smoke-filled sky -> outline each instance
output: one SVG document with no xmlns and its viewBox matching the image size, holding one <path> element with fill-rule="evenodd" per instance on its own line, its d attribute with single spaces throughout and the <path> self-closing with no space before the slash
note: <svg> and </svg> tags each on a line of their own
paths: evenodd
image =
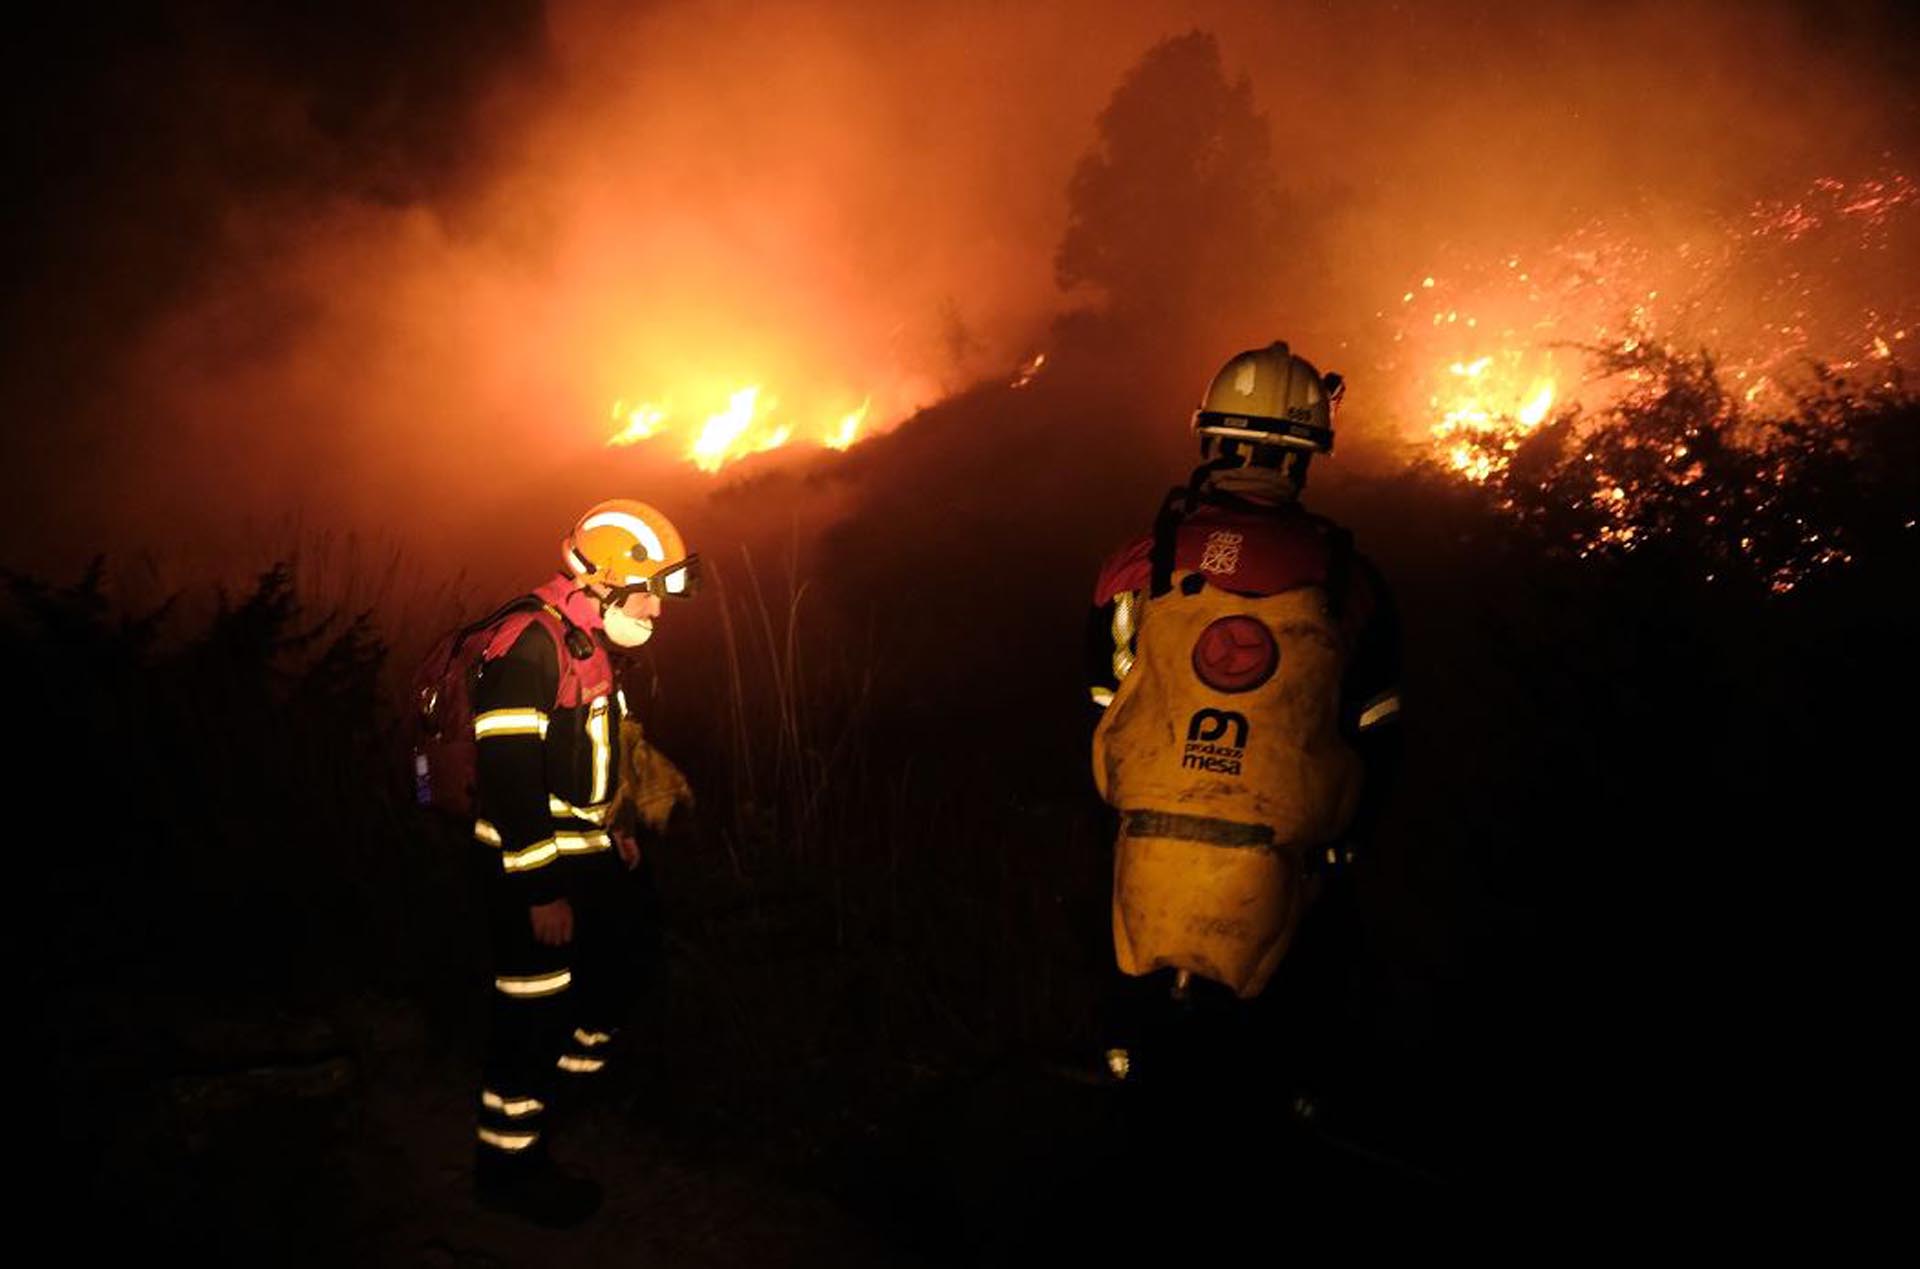
<svg viewBox="0 0 1920 1269">
<path fill-rule="evenodd" d="M 246 526 L 352 531 L 446 554 L 497 516 L 530 515 L 529 487 L 687 504 L 713 486 L 663 444 L 608 450 L 614 401 L 654 400 L 700 414 L 740 386 L 758 383 L 801 426 L 818 429 L 865 402 L 880 426 L 1047 349 L 1053 319 L 1098 296 L 1060 292 L 1053 260 L 1068 218 L 1068 181 L 1118 83 L 1153 45 L 1196 28 L 1215 35 L 1228 79 L 1246 78 L 1272 132 L 1274 171 L 1289 198 L 1314 212 L 1315 294 L 1279 294 L 1221 319 L 1251 342 L 1284 335 L 1329 365 L 1439 252 L 1510 250 L 1629 206 L 1725 209 L 1803 187 L 1811 178 L 1913 168 L 1914 24 L 1894 3 L 1012 3 L 555 3 L 304 5 L 274 14 L 219 1 L 88 12 L 15 47 L 8 109 L 13 174 L 1 364 L 7 421 L 0 467 L 9 520 L 0 564 L 60 570 L 97 551 L 215 560 Z M 1211 364 L 1162 368 L 1200 387 Z M 539 525 L 541 557 L 561 526 Z"/>
</svg>

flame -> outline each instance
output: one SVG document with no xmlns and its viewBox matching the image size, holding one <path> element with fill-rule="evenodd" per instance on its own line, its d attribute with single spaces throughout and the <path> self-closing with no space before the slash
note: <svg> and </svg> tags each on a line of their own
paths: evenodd
<svg viewBox="0 0 1920 1269">
<path fill-rule="evenodd" d="M 1547 418 L 1555 399 L 1555 384 L 1550 380 L 1539 383 L 1532 396 L 1521 408 L 1517 416 L 1519 423 L 1526 429 L 1533 429 Z"/>
<path fill-rule="evenodd" d="M 844 451 L 851 447 L 859 437 L 860 429 L 865 420 L 872 398 L 867 398 L 859 408 L 846 414 L 841 420 L 837 428 L 821 441 L 827 448 Z"/>
<path fill-rule="evenodd" d="M 629 409 L 625 400 L 615 402 L 613 416 L 616 422 L 624 420 L 625 428 L 607 441 L 608 446 L 627 446 L 651 438 L 659 433 L 667 417 L 666 411 L 653 403 L 641 403 Z"/>
<path fill-rule="evenodd" d="M 1475 483 L 1483 483 L 1505 468 L 1521 441 L 1547 419 L 1556 396 L 1556 381 L 1551 375 L 1532 372 L 1529 367 L 1536 360 L 1521 350 L 1508 349 L 1448 363 L 1445 382 L 1430 395 L 1428 405 L 1438 419 L 1428 428 L 1439 460 L 1449 469 Z"/>
<path fill-rule="evenodd" d="M 707 413 L 681 451 L 684 457 L 702 470 L 713 474 L 732 462 L 789 446 L 802 433 L 799 424 L 779 415 L 781 402 L 766 393 L 762 384 L 748 384 L 727 392 L 724 407 Z M 622 427 L 605 442 L 609 447 L 624 447 L 675 433 L 678 416 L 672 404 L 648 401 L 635 404 L 624 398 L 613 403 L 612 418 Z M 810 435 L 822 447 L 844 452 L 865 437 L 873 402 L 869 395 L 857 408 L 843 413 Z"/>
<path fill-rule="evenodd" d="M 1024 363 L 1010 384 L 1011 387 L 1017 389 L 1026 387 L 1039 375 L 1047 360 L 1047 354 L 1043 352 L 1033 357 L 1029 362 Z"/>
<path fill-rule="evenodd" d="M 686 456 L 704 471 L 715 472 L 732 456 L 739 456 L 736 447 L 752 426 L 759 406 L 760 386 L 752 385 L 741 389 L 732 394 L 728 408 L 707 418 L 698 436 L 687 449 Z M 752 452 L 776 447 L 785 442 L 785 436 L 770 444 L 751 445 L 739 452 Z"/>
</svg>

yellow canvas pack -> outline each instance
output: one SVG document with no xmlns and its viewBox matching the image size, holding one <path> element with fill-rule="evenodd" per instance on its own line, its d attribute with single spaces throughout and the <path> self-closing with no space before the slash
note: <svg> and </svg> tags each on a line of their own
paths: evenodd
<svg viewBox="0 0 1920 1269">
<path fill-rule="evenodd" d="M 1359 759 L 1340 732 L 1338 709 L 1347 649 L 1323 588 L 1312 585 L 1269 596 L 1241 596 L 1206 585 L 1184 594 L 1182 571 L 1167 594 L 1148 600 L 1140 610 L 1135 660 L 1094 734 L 1094 778 L 1104 798 L 1122 812 L 1112 901 L 1116 955 L 1122 971 L 1137 975 L 1172 966 L 1221 982 L 1245 998 L 1258 994 L 1277 967 L 1311 897 L 1305 860 L 1346 830 L 1361 786 Z M 1231 616 L 1257 620 L 1279 653 L 1270 677 L 1245 691 L 1221 691 L 1207 685 L 1194 665 L 1196 645 L 1213 624 Z"/>
</svg>

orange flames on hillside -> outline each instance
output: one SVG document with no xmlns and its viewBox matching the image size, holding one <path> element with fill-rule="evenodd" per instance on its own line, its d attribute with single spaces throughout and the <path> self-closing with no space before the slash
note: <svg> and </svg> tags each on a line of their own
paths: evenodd
<svg viewBox="0 0 1920 1269">
<path fill-rule="evenodd" d="M 624 447 L 657 440 L 677 442 L 682 458 L 709 473 L 752 456 L 799 445 L 845 451 L 910 414 L 913 407 L 898 405 L 875 426 L 874 396 L 868 394 L 852 409 L 787 408 L 759 384 L 747 384 L 717 392 L 687 391 L 677 396 L 638 401 L 623 398 L 614 402 L 610 414 L 618 430 L 605 442 L 609 447 Z M 1048 357 L 1043 351 L 1019 363 L 1008 385 L 1024 389 L 1043 373 Z M 897 403 L 919 400 L 911 385 L 892 394 Z M 691 410 L 675 405 L 676 400 L 697 403 Z"/>
<path fill-rule="evenodd" d="M 1402 293 L 1391 340 L 1401 349 L 1378 369 L 1403 386 L 1398 409 L 1420 428 L 1414 458 L 1488 491 L 1502 509 L 1542 527 L 1580 557 L 1633 551 L 1656 539 L 1684 539 L 1709 582 L 1725 571 L 1759 576 L 1775 594 L 1794 590 L 1812 571 L 1852 562 L 1847 529 L 1805 498 L 1831 495 L 1835 452 L 1815 438 L 1821 426 L 1905 397 L 1909 339 L 1920 326 L 1920 187 L 1899 175 L 1851 183 L 1822 178 L 1796 199 L 1755 204 L 1742 216 L 1662 232 L 1650 219 L 1596 222 L 1535 254 L 1446 262 Z"/>
<path fill-rule="evenodd" d="M 799 438 L 829 449 L 845 450 L 861 439 L 871 406 L 870 396 L 853 409 L 819 421 L 805 430 L 782 414 L 778 399 L 765 394 L 761 385 L 750 384 L 727 393 L 725 406 L 716 410 L 683 413 L 662 403 L 615 401 L 611 416 L 622 428 L 606 442 L 610 446 L 627 446 L 671 434 L 681 437 L 683 457 L 706 472 L 717 472 L 728 463 L 783 447 Z"/>
</svg>

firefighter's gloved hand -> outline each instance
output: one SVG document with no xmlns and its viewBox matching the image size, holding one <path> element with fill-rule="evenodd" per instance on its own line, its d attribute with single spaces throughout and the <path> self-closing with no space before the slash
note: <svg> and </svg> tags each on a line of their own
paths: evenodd
<svg viewBox="0 0 1920 1269">
<path fill-rule="evenodd" d="M 546 946 L 562 946 L 571 942 L 573 935 L 573 914 L 568 899 L 562 898 L 548 903 L 531 907 L 530 912 L 533 931 L 536 941 Z"/>
<path fill-rule="evenodd" d="M 614 801 L 614 815 L 618 817 L 628 810 L 655 835 L 664 834 L 677 806 L 693 806 L 694 798 L 689 782 L 676 765 L 648 741 L 639 723 L 629 718 L 622 721 L 621 736 L 623 763 L 619 790 Z"/>
<path fill-rule="evenodd" d="M 693 791 L 685 776 L 675 764 L 656 748 L 648 746 L 640 761 L 644 774 L 636 784 L 634 804 L 641 821 L 657 835 L 664 835 L 677 808 L 694 806 Z"/>
</svg>

